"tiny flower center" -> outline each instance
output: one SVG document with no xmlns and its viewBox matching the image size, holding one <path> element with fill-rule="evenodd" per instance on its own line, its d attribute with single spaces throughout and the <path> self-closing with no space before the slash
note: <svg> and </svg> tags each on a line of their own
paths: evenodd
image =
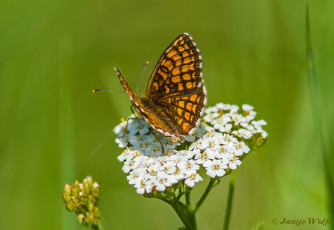
<svg viewBox="0 0 334 230">
<path fill-rule="evenodd" d="M 206 161 L 208 158 L 208 156 L 206 152 L 202 152 L 204 153 L 201 153 L 201 158 L 205 159 Z"/>
<path fill-rule="evenodd" d="M 151 170 L 150 173 L 152 176 L 156 176 L 158 174 L 153 170 Z"/>
<path fill-rule="evenodd" d="M 187 169 L 191 169 L 192 167 L 192 163 L 188 162 L 187 165 Z"/>
<path fill-rule="evenodd" d="M 194 174 L 192 174 L 188 177 L 193 180 L 197 179 L 196 178 L 196 174 L 192 173 Z"/>
<path fill-rule="evenodd" d="M 220 168 L 220 166 L 216 164 L 214 165 L 213 166 L 214 171 L 215 170 L 219 170 Z"/>
<path fill-rule="evenodd" d="M 167 178 L 160 178 L 159 181 L 162 185 L 163 184 L 167 182 Z"/>
<path fill-rule="evenodd" d="M 161 152 L 160 147 L 153 147 L 152 150 L 152 152 L 157 153 L 157 152 Z"/>
</svg>

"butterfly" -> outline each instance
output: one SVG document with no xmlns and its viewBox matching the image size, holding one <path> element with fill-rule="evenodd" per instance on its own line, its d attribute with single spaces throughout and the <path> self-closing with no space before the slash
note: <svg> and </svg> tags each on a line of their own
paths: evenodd
<svg viewBox="0 0 334 230">
<path fill-rule="evenodd" d="M 142 96 L 136 95 L 131 89 L 119 70 L 115 67 L 116 72 L 124 89 L 129 96 L 132 103 L 137 110 L 151 127 L 166 137 L 174 141 L 180 141 L 180 137 L 190 134 L 198 124 L 202 109 L 206 104 L 206 91 L 202 76 L 202 62 L 199 50 L 189 34 L 183 33 L 176 38 L 165 50 L 160 57 L 152 72 L 146 89 L 146 93 Z"/>
</svg>

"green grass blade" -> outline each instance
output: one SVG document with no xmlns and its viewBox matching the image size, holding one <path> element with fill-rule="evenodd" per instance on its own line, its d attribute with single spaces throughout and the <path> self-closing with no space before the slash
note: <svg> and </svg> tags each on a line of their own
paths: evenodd
<svg viewBox="0 0 334 230">
<path fill-rule="evenodd" d="M 334 193 L 334 189 L 333 180 L 330 168 L 331 161 L 330 160 L 329 147 L 328 149 L 324 137 L 324 131 L 323 127 L 327 124 L 323 124 L 322 107 L 320 101 L 320 94 L 318 90 L 317 80 L 316 77 L 314 61 L 312 45 L 311 38 L 310 24 L 309 13 L 309 5 L 307 1 L 306 6 L 306 34 L 307 56 L 307 69 L 310 91 L 312 106 L 313 113 L 315 124 L 317 134 L 318 132 L 320 142 L 321 150 L 323 161 L 324 174 L 325 176 L 329 202 L 328 203 L 330 215 L 332 220 L 334 219 L 334 199 L 333 195 Z M 331 227 L 334 229 L 334 226 Z"/>
</svg>

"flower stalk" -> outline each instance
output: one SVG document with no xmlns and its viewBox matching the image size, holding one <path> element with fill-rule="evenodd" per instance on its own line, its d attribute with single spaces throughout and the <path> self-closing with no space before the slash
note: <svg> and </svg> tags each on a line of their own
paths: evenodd
<svg viewBox="0 0 334 230">
<path fill-rule="evenodd" d="M 224 223 L 223 230 L 228 230 L 232 208 L 233 197 L 234 193 L 235 183 L 235 176 L 236 176 L 234 172 L 231 174 L 230 181 L 228 195 L 227 203 L 226 207 Z"/>
<path fill-rule="evenodd" d="M 210 178 L 209 184 L 208 185 L 206 189 L 197 203 L 195 207 L 195 211 L 197 211 L 203 202 L 206 198 L 209 193 L 213 187 L 214 183 L 217 180 L 214 178 Z"/>
</svg>

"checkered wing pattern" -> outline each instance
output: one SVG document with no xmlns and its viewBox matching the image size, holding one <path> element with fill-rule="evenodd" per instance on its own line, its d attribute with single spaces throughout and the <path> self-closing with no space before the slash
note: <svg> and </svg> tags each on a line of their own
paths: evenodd
<svg viewBox="0 0 334 230">
<path fill-rule="evenodd" d="M 177 127 L 178 134 L 187 135 L 191 129 L 195 127 L 200 115 L 202 109 L 205 104 L 206 96 L 202 76 L 202 66 L 201 57 L 195 43 L 193 42 L 191 37 L 187 34 L 182 34 L 175 39 L 166 49 L 161 56 L 154 69 L 147 87 L 146 95 L 157 108 L 162 108 L 164 116 L 162 116 L 162 119 L 167 119 Z M 159 128 L 165 131 L 163 126 Z"/>
</svg>

